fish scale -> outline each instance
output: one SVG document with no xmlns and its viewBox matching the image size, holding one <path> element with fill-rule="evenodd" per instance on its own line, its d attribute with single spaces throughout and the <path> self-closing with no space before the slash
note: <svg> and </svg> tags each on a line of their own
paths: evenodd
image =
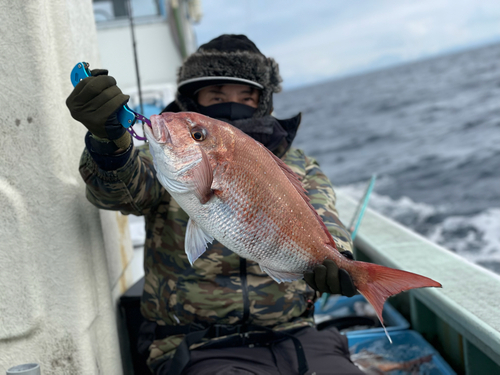
<svg viewBox="0 0 500 375">
<path fill-rule="evenodd" d="M 289 184 L 288 179 L 274 160 L 269 158 L 269 152 L 256 143 L 249 143 L 254 148 L 249 150 L 248 143 L 244 142 L 240 145 L 236 139 L 236 151 L 233 156 L 232 165 L 220 183 L 223 188 L 224 193 L 218 196 L 220 200 L 215 203 L 227 202 L 230 207 L 229 211 L 234 218 L 235 227 L 239 228 L 240 235 L 235 244 L 221 242 L 226 246 L 239 253 L 245 254 L 251 259 L 272 270 L 285 271 L 301 274 L 310 268 L 311 264 L 317 263 L 318 259 L 305 249 L 307 245 L 303 240 L 303 232 L 312 233 L 319 245 L 327 240 L 326 235 L 316 223 L 317 219 L 311 214 L 309 209 L 293 185 Z M 254 182 L 267 178 L 268 173 L 274 177 L 275 181 L 261 184 Z M 215 229 L 212 233 L 216 233 L 219 222 L 208 223 Z M 284 223 L 282 219 L 288 213 L 289 223 Z M 250 159 L 247 155 L 254 155 L 254 160 Z M 327 256 L 324 250 L 323 254 L 323 259 Z M 308 225 L 309 221 L 317 225 Z M 292 204 L 294 198 L 297 202 Z M 231 219 L 223 218 L 222 221 Z"/>
</svg>

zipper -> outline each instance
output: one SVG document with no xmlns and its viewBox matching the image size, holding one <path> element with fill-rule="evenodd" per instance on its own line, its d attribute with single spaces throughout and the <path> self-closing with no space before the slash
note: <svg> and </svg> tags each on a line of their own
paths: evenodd
<svg viewBox="0 0 500 375">
<path fill-rule="evenodd" d="M 246 259 L 241 257 L 240 258 L 240 271 L 241 285 L 243 296 L 243 315 L 241 323 L 242 324 L 246 323 L 249 318 L 250 312 L 249 308 L 250 306 L 249 295 L 247 283 L 247 270 Z"/>
</svg>

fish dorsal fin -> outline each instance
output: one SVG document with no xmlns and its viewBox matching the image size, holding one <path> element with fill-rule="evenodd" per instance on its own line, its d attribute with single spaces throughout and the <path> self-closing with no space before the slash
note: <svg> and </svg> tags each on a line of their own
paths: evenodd
<svg viewBox="0 0 500 375">
<path fill-rule="evenodd" d="M 197 223 L 190 218 L 188 222 L 186 231 L 185 240 L 185 251 L 187 255 L 189 261 L 191 265 L 205 252 L 207 247 L 207 243 L 211 243 L 214 239 L 211 235 L 207 234 L 202 228 L 197 225 Z"/>
<path fill-rule="evenodd" d="M 336 249 L 336 245 L 334 240 L 323 221 L 310 202 L 310 198 L 306 195 L 306 191 L 303 186 L 296 173 L 287 165 L 279 158 L 271 152 L 271 151 L 264 147 L 269 153 L 273 158 L 284 173 L 288 179 L 296 189 L 299 194 L 304 200 L 311 210 L 315 216 L 320 225 L 327 236 L 332 247 Z"/>
<path fill-rule="evenodd" d="M 195 189 L 194 193 L 203 205 L 204 204 L 209 201 L 213 194 L 212 188 L 213 176 L 213 170 L 209 161 L 208 157 L 202 148 L 200 148 L 201 152 L 202 158 L 200 162 L 193 170 L 193 181 Z"/>
</svg>

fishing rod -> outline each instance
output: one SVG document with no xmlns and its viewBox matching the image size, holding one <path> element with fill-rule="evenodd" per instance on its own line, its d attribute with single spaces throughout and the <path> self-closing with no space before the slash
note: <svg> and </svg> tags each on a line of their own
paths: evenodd
<svg viewBox="0 0 500 375">
<path fill-rule="evenodd" d="M 376 174 L 373 174 L 369 183 L 366 189 L 362 199 L 359 203 L 354 215 L 348 228 L 351 233 L 351 237 L 354 242 L 356 236 L 360 225 L 368 204 L 371 194 L 373 190 L 376 179 Z"/>
<path fill-rule="evenodd" d="M 352 241 L 354 241 L 363 217 L 367 208 L 369 200 L 375 184 L 376 178 L 376 174 L 373 174 L 369 183 L 366 188 L 365 192 L 358 204 L 354 214 L 348 227 L 348 230 L 351 234 Z M 321 310 L 323 310 L 329 297 L 330 297 L 330 293 L 323 293 L 320 302 Z"/>
</svg>

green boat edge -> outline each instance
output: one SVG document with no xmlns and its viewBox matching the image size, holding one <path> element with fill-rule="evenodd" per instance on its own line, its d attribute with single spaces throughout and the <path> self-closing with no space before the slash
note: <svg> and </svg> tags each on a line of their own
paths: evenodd
<svg viewBox="0 0 500 375">
<path fill-rule="evenodd" d="M 424 288 L 402 293 L 388 300 L 411 324 L 411 328 L 421 333 L 430 344 L 434 346 L 453 369 L 460 374 L 500 374 L 500 276 L 476 265 L 386 217 L 368 208 L 354 243 L 356 259 L 375 263 L 416 273 L 429 277 L 441 283 L 444 288 Z M 337 188 L 337 207 L 342 221 L 346 223 L 356 210 L 357 201 Z"/>
</svg>

